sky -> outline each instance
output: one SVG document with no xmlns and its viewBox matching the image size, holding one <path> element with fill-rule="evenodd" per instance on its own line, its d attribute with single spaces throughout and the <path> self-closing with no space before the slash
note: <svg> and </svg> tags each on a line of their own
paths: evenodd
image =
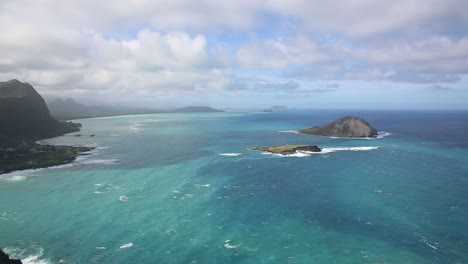
<svg viewBox="0 0 468 264">
<path fill-rule="evenodd" d="M 1 0 L 0 5 L 0 81 L 15 79 L 31 83 L 45 98 L 70 97 L 82 103 L 94 104 L 99 103 L 158 108 L 192 105 L 209 105 L 215 107 L 266 107 L 277 105 L 300 108 L 405 109 L 468 109 L 468 4 L 467 0 L 339 0 L 235 0 L 231 1 L 207 0 L 188 1 L 174 0 L 117 0 L 111 1 L 89 0 Z"/>
</svg>

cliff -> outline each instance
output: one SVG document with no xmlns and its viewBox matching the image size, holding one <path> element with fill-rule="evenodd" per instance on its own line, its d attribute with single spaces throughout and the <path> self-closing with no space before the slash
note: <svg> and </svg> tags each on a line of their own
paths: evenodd
<svg viewBox="0 0 468 264">
<path fill-rule="evenodd" d="M 22 264 L 21 260 L 15 259 L 10 259 L 8 255 L 1 250 L 0 251 L 0 264 Z"/>
<path fill-rule="evenodd" d="M 6 82 L 0 82 L 0 146 L 12 145 L 25 139 L 30 140 L 36 140 L 58 136 L 66 133 L 78 131 L 80 127 L 76 124 L 70 123 L 60 123 L 51 116 L 47 107 L 43 99 L 31 85 L 27 83 L 23 83 L 16 80 L 11 80 Z"/>
<path fill-rule="evenodd" d="M 359 117 L 353 117 L 347 116 L 331 123 L 323 126 L 317 126 L 299 131 L 300 133 L 316 135 L 338 137 L 349 137 L 354 138 L 373 137 L 377 135 L 377 130 L 371 126 L 368 122 L 363 119 Z"/>
</svg>

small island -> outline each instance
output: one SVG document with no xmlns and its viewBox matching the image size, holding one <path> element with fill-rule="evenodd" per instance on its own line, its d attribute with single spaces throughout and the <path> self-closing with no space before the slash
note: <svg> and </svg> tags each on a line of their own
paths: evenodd
<svg viewBox="0 0 468 264">
<path fill-rule="evenodd" d="M 278 145 L 280 146 L 259 147 L 250 148 L 252 149 L 250 150 L 267 152 L 269 153 L 283 155 L 288 155 L 295 154 L 299 151 L 308 152 L 320 152 L 323 150 L 322 149 L 315 145 Z"/>
<path fill-rule="evenodd" d="M 361 118 L 357 117 L 346 116 L 329 124 L 322 126 L 316 126 L 303 130 L 299 130 L 300 133 L 307 134 L 323 136 L 337 137 L 354 138 L 365 138 L 374 137 L 378 135 L 377 130 L 371 126 L 368 122 Z"/>
</svg>

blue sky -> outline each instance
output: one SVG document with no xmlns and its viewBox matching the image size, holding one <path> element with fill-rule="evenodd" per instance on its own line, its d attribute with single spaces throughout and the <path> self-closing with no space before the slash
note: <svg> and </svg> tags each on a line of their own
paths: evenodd
<svg viewBox="0 0 468 264">
<path fill-rule="evenodd" d="M 468 2 L 463 0 L 327 1 L 304 0 L 194 1 L 145 1 L 96 1 L 86 0 L 69 2 L 54 0 L 33 1 L 19 0 L 5 0 L 0 3 L 1 40 L 0 79 L 7 80 L 14 78 L 32 83 L 46 98 L 71 97 L 81 102 L 132 105 L 151 107 L 173 107 L 198 104 L 219 107 L 265 107 L 276 105 L 303 108 L 468 109 L 468 13 Z"/>
</svg>

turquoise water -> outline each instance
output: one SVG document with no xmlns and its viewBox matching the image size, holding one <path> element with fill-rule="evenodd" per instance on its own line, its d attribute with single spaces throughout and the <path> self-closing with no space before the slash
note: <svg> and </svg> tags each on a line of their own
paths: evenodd
<svg viewBox="0 0 468 264">
<path fill-rule="evenodd" d="M 51 139 L 47 143 L 88 145 L 98 147 L 91 155 L 79 159 L 73 164 L 59 167 L 0 175 L 0 246 L 12 255 L 21 258 L 27 263 L 348 263 L 468 263 L 468 112 L 390 112 L 288 111 L 276 113 L 161 114 L 78 120 L 83 124 L 82 137 L 67 136 Z M 379 129 L 391 134 L 379 139 L 338 139 L 295 134 L 291 130 L 323 124 L 348 114 L 361 115 Z M 325 148 L 324 153 L 300 157 L 281 157 L 250 151 L 249 147 L 279 144 L 316 144 Z"/>
</svg>

